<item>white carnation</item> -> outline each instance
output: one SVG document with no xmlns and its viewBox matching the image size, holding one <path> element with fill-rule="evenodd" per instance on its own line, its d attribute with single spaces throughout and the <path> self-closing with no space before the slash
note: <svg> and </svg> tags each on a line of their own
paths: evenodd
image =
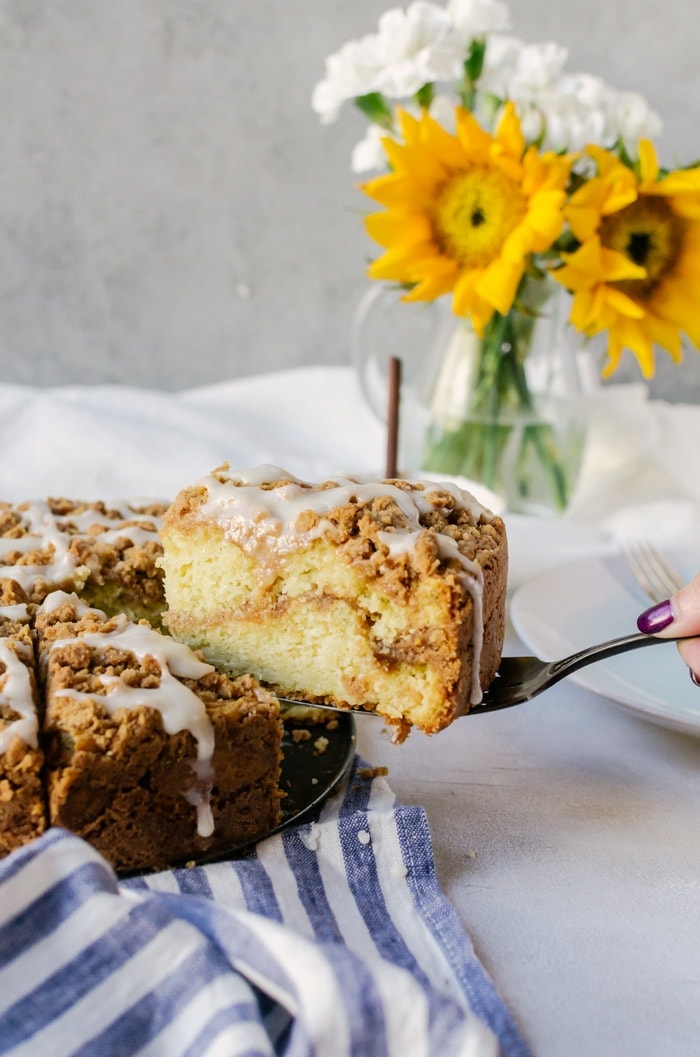
<svg viewBox="0 0 700 1057">
<path fill-rule="evenodd" d="M 662 121 L 659 114 L 651 108 L 647 101 L 638 93 L 631 91 L 621 91 L 613 94 L 610 106 L 610 122 L 615 139 L 619 138 L 623 141 L 628 150 L 636 154 L 639 138 L 655 139 L 662 131 Z"/>
<path fill-rule="evenodd" d="M 537 104 L 543 119 L 543 134 L 541 144 L 542 148 L 557 151 L 578 151 L 595 142 L 604 145 L 608 139 L 607 124 L 607 115 L 604 108 L 588 106 L 572 96 L 568 96 L 552 92 L 540 99 Z"/>
<path fill-rule="evenodd" d="M 488 37 L 485 52 L 482 72 L 478 84 L 479 90 L 503 99 L 508 97 L 508 87 L 518 67 L 521 52 L 525 45 L 517 37 L 494 34 Z"/>
<path fill-rule="evenodd" d="M 543 148 L 558 151 L 578 151 L 595 142 L 605 146 L 611 143 L 609 121 L 609 104 L 611 93 L 609 87 L 600 78 L 586 74 L 572 74 L 563 76 L 538 95 L 533 96 L 532 100 L 543 115 L 543 133 L 541 144 Z"/>
<path fill-rule="evenodd" d="M 510 12 L 506 4 L 496 0 L 448 0 L 446 10 L 454 26 L 462 33 L 465 38 L 481 37 L 489 33 L 509 30 L 511 26 Z"/>
<path fill-rule="evenodd" d="M 369 49 L 363 41 L 349 41 L 337 52 L 327 57 L 325 65 L 326 77 L 315 86 L 312 96 L 312 107 L 319 115 L 323 123 L 330 123 L 336 120 L 345 101 L 374 90 L 366 86 L 376 77 L 376 68 Z"/>
<path fill-rule="evenodd" d="M 325 78 L 315 86 L 311 105 L 326 124 L 336 119 L 344 102 L 369 93 L 378 92 L 391 99 L 408 99 L 427 83 L 459 79 L 464 58 L 464 44 L 443 8 L 427 0 L 414 0 L 405 11 L 398 8 L 387 11 L 379 18 L 379 32 L 348 43 L 326 60 Z"/>
<path fill-rule="evenodd" d="M 385 171 L 388 167 L 387 157 L 382 144 L 382 139 L 388 136 L 396 138 L 396 134 L 371 123 L 367 128 L 365 135 L 354 147 L 351 156 L 351 167 L 353 172 L 360 174 Z"/>
<path fill-rule="evenodd" d="M 454 80 L 460 77 L 464 55 L 463 42 L 455 32 L 443 8 L 426 0 L 414 0 L 405 11 L 396 9 L 386 12 L 379 20 L 379 33 L 375 39 L 376 57 L 381 66 L 371 91 L 378 90 L 390 98 L 398 99 L 413 96 L 425 83 Z"/>
<path fill-rule="evenodd" d="M 511 99 L 517 102 L 531 101 L 540 93 L 552 87 L 559 79 L 568 57 L 567 49 L 553 42 L 526 44 L 516 37 L 493 34 L 487 38 L 482 74 L 477 85 L 481 91 L 505 99 Z"/>
<path fill-rule="evenodd" d="M 567 49 L 553 42 L 523 45 L 519 51 L 515 68 L 512 72 L 509 84 L 509 97 L 515 99 L 531 97 L 553 86 L 560 76 L 568 57 Z"/>
<path fill-rule="evenodd" d="M 528 140 L 534 136 L 544 149 L 578 151 L 591 144 L 597 144 L 605 148 L 612 148 L 618 140 L 622 140 L 629 151 L 635 154 L 640 136 L 652 138 L 661 131 L 660 118 L 648 105 L 643 98 L 635 93 L 614 91 L 601 78 L 588 74 L 578 73 L 563 76 L 541 91 L 528 90 L 520 95 L 518 110 L 521 115 L 526 115 L 523 129 Z M 533 110 L 541 114 L 542 126 L 540 136 L 535 135 L 536 123 Z"/>
</svg>

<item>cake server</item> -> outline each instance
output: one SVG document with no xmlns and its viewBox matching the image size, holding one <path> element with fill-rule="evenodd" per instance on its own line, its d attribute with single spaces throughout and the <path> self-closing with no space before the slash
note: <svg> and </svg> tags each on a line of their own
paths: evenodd
<svg viewBox="0 0 700 1057">
<path fill-rule="evenodd" d="M 563 659 L 548 662 L 533 656 L 503 657 L 494 680 L 484 692 L 481 703 L 470 705 L 467 715 L 475 715 L 511 707 L 532 699 L 564 678 L 589 664 L 636 649 L 679 641 L 683 636 L 671 638 L 661 638 L 641 633 L 635 633 L 585 648 Z M 334 706 L 300 701 L 279 697 L 280 702 L 284 704 L 325 709 L 340 712 L 368 713 L 361 708 L 345 709 Z"/>
</svg>

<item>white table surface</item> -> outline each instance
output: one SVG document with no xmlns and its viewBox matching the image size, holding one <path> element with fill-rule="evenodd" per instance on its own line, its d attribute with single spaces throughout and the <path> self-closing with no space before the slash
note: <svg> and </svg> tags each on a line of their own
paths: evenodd
<svg viewBox="0 0 700 1057">
<path fill-rule="evenodd" d="M 389 767 L 389 783 L 402 801 L 425 806 L 431 828 L 439 877 L 488 971 L 537 1057 L 692 1057 L 700 1055 L 700 740 L 655 726 L 566 681 L 532 702 L 505 712 L 462 719 L 432 739 L 414 731 L 403 746 L 393 746 L 379 719 L 358 719 L 359 750 L 370 763 Z M 227 458 L 240 468 L 270 461 L 313 479 L 328 472 L 381 472 L 383 431 L 362 404 L 349 370 L 319 368 L 250 379 L 173 395 L 114 386 L 42 390 L 0 385 L 0 500 L 58 495 L 106 499 L 135 494 L 170 496 Z M 636 389 L 600 418 L 596 434 L 600 459 L 591 459 L 576 517 L 555 527 L 509 518 L 512 587 L 542 567 L 589 553 L 602 543 L 601 516 L 614 528 L 639 522 L 637 503 L 654 501 L 655 526 L 696 531 L 700 478 L 684 469 L 684 444 L 700 445 L 700 408 L 648 407 Z M 506 651 L 523 652 L 511 634 Z"/>
</svg>

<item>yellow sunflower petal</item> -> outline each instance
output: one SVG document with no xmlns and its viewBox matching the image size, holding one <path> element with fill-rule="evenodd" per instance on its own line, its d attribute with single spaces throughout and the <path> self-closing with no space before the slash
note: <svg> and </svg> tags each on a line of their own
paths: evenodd
<svg viewBox="0 0 700 1057">
<path fill-rule="evenodd" d="M 626 280 L 641 280 L 647 277 L 646 269 L 632 261 L 629 257 L 616 251 L 601 247 L 600 256 L 600 279 L 606 282 L 616 282 Z"/>
<path fill-rule="evenodd" d="M 662 311 L 665 317 L 675 319 L 680 323 L 689 318 L 693 318 L 698 310 L 697 291 L 681 280 L 674 282 L 665 282 L 657 291 L 654 303 L 657 308 Z"/>
<path fill-rule="evenodd" d="M 606 289 L 605 298 L 608 306 L 621 315 L 630 319 L 643 319 L 645 316 L 645 311 L 638 303 L 618 289 L 608 286 Z"/>
<path fill-rule="evenodd" d="M 564 203 L 564 193 L 558 190 L 540 191 L 532 197 L 527 219 L 528 225 L 532 230 L 534 236 L 531 248 L 537 252 L 542 252 L 550 247 L 556 240 L 562 232 L 564 224 L 564 216 L 562 208 Z"/>
<path fill-rule="evenodd" d="M 426 243 L 431 240 L 432 230 L 428 219 L 424 214 L 398 210 L 393 212 L 386 212 L 370 214 L 364 218 L 365 228 L 370 237 L 383 246 L 388 248 L 398 242 L 404 241 L 410 243 Z"/>
<path fill-rule="evenodd" d="M 444 167 L 451 171 L 462 168 L 469 163 L 469 159 L 462 148 L 457 138 L 448 132 L 426 112 L 423 117 L 420 127 L 421 142 L 426 150 L 431 151 Z"/>
<path fill-rule="evenodd" d="M 368 277 L 375 279 L 384 279 L 402 282 L 414 282 L 419 281 L 414 269 L 419 265 L 430 270 L 432 262 L 441 258 L 435 256 L 436 252 L 434 247 L 429 243 L 402 245 L 389 250 L 370 264 L 367 270 Z"/>
<path fill-rule="evenodd" d="M 388 137 L 381 141 L 387 157 L 396 174 L 410 174 L 415 178 L 433 187 L 444 181 L 448 173 L 444 165 L 433 155 L 422 149 L 420 145 L 404 145 Z"/>
<path fill-rule="evenodd" d="M 454 268 L 442 276 L 438 275 L 421 280 L 412 289 L 402 296 L 402 300 L 410 302 L 415 301 L 432 301 L 452 291 L 455 283 L 456 268 Z"/>
<path fill-rule="evenodd" d="M 434 189 L 430 186 L 416 180 L 412 176 L 390 173 L 375 178 L 360 185 L 360 190 L 379 204 L 388 208 L 414 206 L 419 209 L 428 210 L 434 199 Z"/>
<path fill-rule="evenodd" d="M 401 107 L 396 107 L 396 114 L 401 134 L 405 143 L 409 145 L 414 145 L 420 142 L 421 134 L 421 124 L 420 120 Z"/>
<path fill-rule="evenodd" d="M 611 377 L 618 367 L 620 362 L 623 349 L 622 343 L 615 334 L 610 334 L 608 344 L 607 351 L 608 359 L 601 372 L 604 379 Z"/>
<path fill-rule="evenodd" d="M 483 272 L 476 285 L 476 291 L 482 299 L 502 314 L 507 314 L 513 304 L 524 270 L 524 265 L 522 259 L 516 263 L 500 258 L 493 261 Z"/>
<path fill-rule="evenodd" d="M 618 158 L 609 151 L 595 144 L 589 144 L 586 148 L 585 152 L 596 164 L 597 169 L 601 176 L 606 176 L 612 171 L 616 170 L 620 163 Z"/>
<path fill-rule="evenodd" d="M 619 326 L 619 331 L 623 344 L 633 352 L 639 363 L 644 377 L 648 379 L 653 378 L 655 367 L 653 345 L 645 329 L 634 322 L 630 321 Z"/>
<path fill-rule="evenodd" d="M 676 363 L 682 362 L 683 355 L 681 333 L 678 327 L 652 314 L 648 314 L 645 326 L 653 343 L 665 349 Z"/>
<path fill-rule="evenodd" d="M 478 295 L 476 288 L 480 273 L 475 269 L 464 273 L 460 276 L 455 285 L 453 295 L 453 312 L 459 316 L 469 316 L 477 334 L 482 336 L 484 329 L 494 314 L 494 309 Z"/>
<path fill-rule="evenodd" d="M 596 285 L 596 279 L 576 270 L 573 266 L 566 264 L 549 271 L 553 279 L 570 291 L 581 291 Z"/>
<path fill-rule="evenodd" d="M 641 139 L 639 143 L 639 160 L 642 186 L 655 183 L 658 179 L 659 173 L 659 167 L 657 153 L 652 143 L 647 139 Z"/>
<path fill-rule="evenodd" d="M 494 139 L 484 130 L 470 111 L 460 107 L 456 109 L 456 127 L 458 140 L 472 164 L 487 161 L 489 156 L 491 146 Z"/>
<path fill-rule="evenodd" d="M 592 334 L 591 327 L 596 315 L 594 310 L 595 302 L 595 293 L 591 290 L 578 290 L 573 299 L 569 319 L 570 323 L 578 330 L 585 334 Z"/>
<path fill-rule="evenodd" d="M 520 160 L 525 152 L 525 140 L 513 101 L 509 100 L 505 106 L 497 130 L 496 139 L 499 146 L 512 158 Z"/>
</svg>

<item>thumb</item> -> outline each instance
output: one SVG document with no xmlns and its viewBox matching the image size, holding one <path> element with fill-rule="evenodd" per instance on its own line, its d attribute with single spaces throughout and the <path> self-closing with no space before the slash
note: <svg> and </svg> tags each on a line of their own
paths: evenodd
<svg viewBox="0 0 700 1057">
<path fill-rule="evenodd" d="M 680 635 L 700 635 L 700 573 L 695 578 L 668 599 L 645 610 L 637 619 L 638 629 L 644 633 L 667 637 L 674 637 Z"/>
</svg>

